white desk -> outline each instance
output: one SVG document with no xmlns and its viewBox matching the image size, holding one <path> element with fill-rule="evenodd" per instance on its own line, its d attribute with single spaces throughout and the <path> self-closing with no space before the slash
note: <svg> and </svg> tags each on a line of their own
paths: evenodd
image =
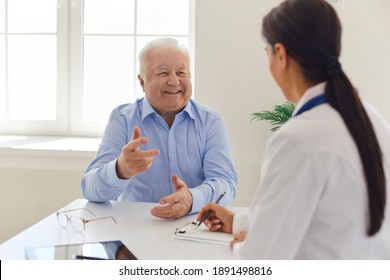
<svg viewBox="0 0 390 280">
<path fill-rule="evenodd" d="M 114 240 L 121 240 L 132 252 L 139 259 L 154 259 L 159 260 L 168 259 L 172 260 L 181 259 L 232 259 L 233 255 L 230 246 L 184 241 L 172 240 L 171 237 L 177 227 L 195 219 L 197 215 L 191 215 L 175 220 L 166 220 L 157 218 L 151 215 L 150 210 L 157 205 L 153 203 L 123 202 L 92 203 L 79 198 L 60 210 L 65 210 L 84 207 L 95 213 L 97 217 L 112 216 L 118 221 L 117 225 L 110 219 L 104 219 L 86 224 L 86 230 L 82 233 L 76 232 L 69 226 L 66 230 L 58 226 L 56 212 L 0 245 L 0 259 L 25 259 L 25 248 L 64 244 Z M 233 211 L 240 211 L 246 208 L 233 208 Z M 86 218 L 93 218 L 82 212 Z"/>
</svg>

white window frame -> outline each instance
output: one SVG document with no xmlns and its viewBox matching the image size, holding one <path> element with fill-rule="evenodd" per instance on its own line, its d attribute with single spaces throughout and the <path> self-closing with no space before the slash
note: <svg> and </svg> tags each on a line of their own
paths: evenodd
<svg viewBox="0 0 390 280">
<path fill-rule="evenodd" d="M 66 114 L 68 110 L 67 96 L 68 94 L 68 62 L 66 58 L 67 56 L 67 35 L 68 31 L 67 24 L 60 24 L 60 22 L 66 22 L 68 10 L 67 0 L 58 0 L 57 27 L 57 81 L 56 104 L 56 120 L 27 121 L 27 120 L 0 120 L 0 130 L 2 134 L 10 134 L 47 135 L 63 135 L 67 134 L 67 125 Z M 7 36 L 12 34 L 7 32 L 7 20 L 5 26 L 6 30 L 5 41 L 6 53 L 7 51 Z M 6 81 L 6 94 L 5 99 L 7 103 L 9 95 L 7 88 L 7 78 Z M 6 106 L 6 115 L 8 112 L 8 106 Z M 7 54 L 6 56 L 6 68 L 7 66 Z M 34 33 L 30 33 L 29 34 L 34 35 Z"/>
<path fill-rule="evenodd" d="M 29 135 L 75 136 L 88 136 L 97 137 L 101 136 L 106 125 L 106 121 L 83 121 L 82 111 L 83 109 L 83 84 L 82 77 L 83 73 L 82 40 L 83 21 L 82 17 L 83 13 L 84 0 L 57 0 L 58 5 L 57 22 L 57 71 L 56 120 L 50 121 L 30 121 L 0 120 L 0 134 Z M 189 0 L 189 33 L 188 37 L 191 60 L 192 79 L 194 79 L 195 14 L 195 0 Z M 138 54 L 134 53 L 136 62 L 138 58 Z M 139 73 L 136 68 L 134 73 Z M 134 35 L 136 39 L 137 34 Z"/>
</svg>

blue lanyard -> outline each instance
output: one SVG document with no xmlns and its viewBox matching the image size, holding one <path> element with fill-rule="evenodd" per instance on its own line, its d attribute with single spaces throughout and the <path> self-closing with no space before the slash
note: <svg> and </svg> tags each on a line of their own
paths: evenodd
<svg viewBox="0 0 390 280">
<path fill-rule="evenodd" d="M 299 115 L 306 111 L 307 111 L 319 105 L 327 102 L 325 95 L 326 94 L 322 94 L 320 95 L 315 97 L 311 99 L 302 106 L 294 116 L 294 117 Z"/>
</svg>

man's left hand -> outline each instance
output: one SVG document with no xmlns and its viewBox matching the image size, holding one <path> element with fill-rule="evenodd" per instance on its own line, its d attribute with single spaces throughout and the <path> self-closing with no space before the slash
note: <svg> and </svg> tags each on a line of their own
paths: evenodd
<svg viewBox="0 0 390 280">
<path fill-rule="evenodd" d="M 192 204 L 192 195 L 187 186 L 175 173 L 172 177 L 172 182 L 175 187 L 175 192 L 172 194 L 164 197 L 160 199 L 159 204 L 169 204 L 167 205 L 154 207 L 151 211 L 151 214 L 157 217 L 162 218 L 168 219 L 177 218 L 181 217 L 185 215 L 191 210 Z"/>
</svg>

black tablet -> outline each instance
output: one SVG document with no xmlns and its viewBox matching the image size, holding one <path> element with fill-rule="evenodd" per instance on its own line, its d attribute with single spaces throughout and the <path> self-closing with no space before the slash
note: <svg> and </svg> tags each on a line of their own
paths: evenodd
<svg viewBox="0 0 390 280">
<path fill-rule="evenodd" d="M 114 260 L 118 259 L 127 260 L 135 260 L 137 259 L 121 241 L 117 240 L 111 241 L 95 242 L 75 244 L 57 245 L 41 247 L 33 247 L 25 248 L 26 258 L 30 260 Z"/>
</svg>

